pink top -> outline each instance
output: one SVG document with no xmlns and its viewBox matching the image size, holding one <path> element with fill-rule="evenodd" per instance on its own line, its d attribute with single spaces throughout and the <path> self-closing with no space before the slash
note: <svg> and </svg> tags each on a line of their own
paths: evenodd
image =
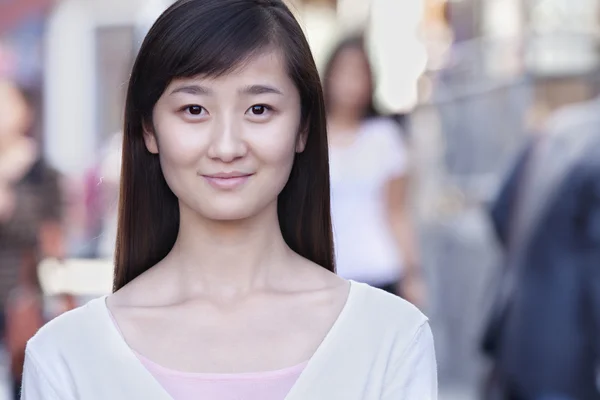
<svg viewBox="0 0 600 400">
<path fill-rule="evenodd" d="M 132 349 L 140 361 L 159 383 L 174 400 L 197 400 L 201 394 L 202 398 L 214 400 L 283 400 L 291 389 L 308 363 L 308 361 L 296 366 L 274 371 L 231 374 L 189 373 L 169 369 L 155 363 Z M 110 315 L 117 330 L 121 332 L 112 313 Z"/>
<path fill-rule="evenodd" d="M 288 368 L 275 371 L 251 373 L 231 374 L 208 374 L 180 372 L 165 368 L 138 354 L 137 356 L 147 369 L 169 394 L 175 400 L 197 400 L 199 397 L 214 400 L 283 400 L 297 380 L 307 363 Z"/>
</svg>

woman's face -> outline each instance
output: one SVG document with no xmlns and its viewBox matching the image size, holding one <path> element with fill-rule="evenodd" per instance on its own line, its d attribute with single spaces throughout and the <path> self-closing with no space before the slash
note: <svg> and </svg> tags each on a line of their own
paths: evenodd
<svg viewBox="0 0 600 400">
<path fill-rule="evenodd" d="M 11 82 L 5 81 L 0 81 L 0 144 L 9 141 L 14 138 L 26 134 L 30 124 L 30 111 L 26 101 L 20 92 Z"/>
<path fill-rule="evenodd" d="M 159 154 L 162 170 L 169 186 L 179 200 L 182 214 L 189 210 L 211 220 L 233 220 L 251 217 L 270 206 L 276 207 L 276 199 L 288 180 L 296 152 L 303 151 L 307 134 L 299 132 L 301 117 L 301 105 L 299 92 L 287 73 L 282 57 L 278 51 L 269 51 L 254 57 L 241 68 L 217 78 L 200 77 L 173 80 L 156 103 L 153 113 L 153 129 L 145 133 L 146 146 L 150 152 Z"/>
<path fill-rule="evenodd" d="M 363 51 L 358 48 L 350 47 L 343 50 L 339 53 L 334 61 L 328 83 L 328 88 L 330 92 L 328 95 L 334 109 L 342 109 L 345 111 L 353 113 L 360 113 L 364 111 L 370 100 L 372 90 L 370 72 L 368 66 L 368 62 Z"/>
</svg>

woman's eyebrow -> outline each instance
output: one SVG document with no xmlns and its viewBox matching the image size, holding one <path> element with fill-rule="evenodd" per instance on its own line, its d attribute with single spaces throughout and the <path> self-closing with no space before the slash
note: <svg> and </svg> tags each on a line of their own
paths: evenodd
<svg viewBox="0 0 600 400">
<path fill-rule="evenodd" d="M 237 93 L 244 95 L 249 95 L 272 94 L 283 95 L 282 91 L 273 86 L 267 85 L 257 84 L 255 85 L 251 85 L 241 88 Z M 177 87 L 171 91 L 170 95 L 178 93 L 185 93 L 195 95 L 213 95 L 214 91 L 206 87 L 200 85 L 194 84 L 189 84 Z"/>
<path fill-rule="evenodd" d="M 248 95 L 272 94 L 284 95 L 282 91 L 273 86 L 259 84 L 255 85 L 250 85 L 243 88 L 238 91 L 238 93 Z"/>
<path fill-rule="evenodd" d="M 194 84 L 190 84 L 181 86 L 175 88 L 170 94 L 171 95 L 178 93 L 185 93 L 195 95 L 212 95 L 214 92 L 210 89 L 200 85 Z"/>
</svg>

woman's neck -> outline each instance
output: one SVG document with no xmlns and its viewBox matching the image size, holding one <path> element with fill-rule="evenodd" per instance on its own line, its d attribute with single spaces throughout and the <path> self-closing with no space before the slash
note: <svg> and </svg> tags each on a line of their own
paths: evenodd
<svg viewBox="0 0 600 400">
<path fill-rule="evenodd" d="M 271 279 L 282 273 L 291 258 L 292 253 L 282 237 L 277 216 L 277 204 L 275 203 L 256 217 L 235 221 L 212 221 L 200 218 L 191 211 L 182 208 L 181 223 L 178 237 L 173 249 L 165 259 L 181 278 L 181 282 L 191 296 L 196 292 L 209 293 L 227 297 L 238 296 L 257 288 L 266 286 Z"/>
<path fill-rule="evenodd" d="M 354 144 L 359 134 L 361 122 L 359 119 L 341 118 L 331 115 L 328 117 L 328 140 L 330 148 L 346 148 Z"/>
<path fill-rule="evenodd" d="M 332 130 L 337 131 L 348 131 L 357 130 L 360 125 L 362 121 L 360 114 L 356 112 L 349 110 L 339 110 L 333 109 L 328 115 L 328 123 Z"/>
</svg>

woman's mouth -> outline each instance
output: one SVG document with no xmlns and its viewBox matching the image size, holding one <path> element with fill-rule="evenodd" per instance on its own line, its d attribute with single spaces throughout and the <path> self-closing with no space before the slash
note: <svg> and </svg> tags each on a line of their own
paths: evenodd
<svg viewBox="0 0 600 400">
<path fill-rule="evenodd" d="M 250 178 L 254 174 L 250 173 L 232 172 L 227 173 L 223 172 L 221 173 L 202 175 L 202 176 L 209 184 L 215 188 L 224 190 L 227 189 L 231 190 L 239 187 L 245 184 Z"/>
</svg>

